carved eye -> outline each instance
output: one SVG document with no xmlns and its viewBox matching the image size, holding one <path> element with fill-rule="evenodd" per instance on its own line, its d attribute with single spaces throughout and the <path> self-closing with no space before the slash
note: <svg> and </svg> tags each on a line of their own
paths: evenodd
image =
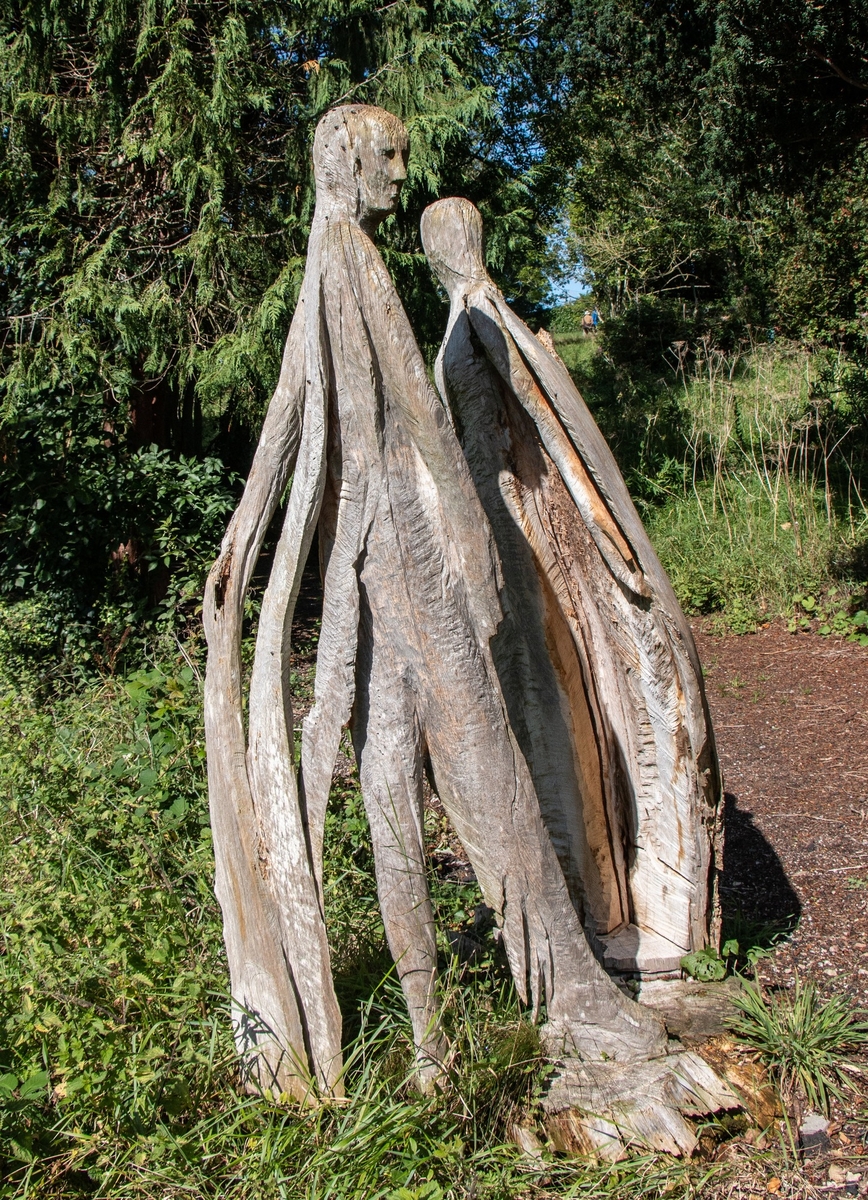
<svg viewBox="0 0 868 1200">
<path fill-rule="evenodd" d="M 382 154 L 387 158 L 391 160 L 395 157 L 396 152 L 393 147 L 388 147 L 390 148 L 383 149 Z"/>
</svg>

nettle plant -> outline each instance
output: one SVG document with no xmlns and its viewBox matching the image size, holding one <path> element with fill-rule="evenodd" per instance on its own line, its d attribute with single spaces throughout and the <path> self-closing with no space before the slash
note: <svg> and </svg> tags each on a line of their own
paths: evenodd
<svg viewBox="0 0 868 1200">
<path fill-rule="evenodd" d="M 719 951 L 714 945 L 709 945 L 682 958 L 680 964 L 683 972 L 700 982 L 716 982 L 724 980 L 728 974 L 745 971 L 752 975 L 758 962 L 770 953 L 769 949 L 755 944 L 742 947 L 737 939 L 727 939 Z"/>
</svg>

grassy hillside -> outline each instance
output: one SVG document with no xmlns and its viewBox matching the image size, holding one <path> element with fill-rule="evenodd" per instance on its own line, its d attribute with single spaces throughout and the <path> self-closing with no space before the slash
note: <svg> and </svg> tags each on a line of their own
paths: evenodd
<svg viewBox="0 0 868 1200">
<path fill-rule="evenodd" d="M 743 633 L 767 618 L 801 612 L 795 596 L 822 598 L 830 615 L 841 613 L 835 632 L 861 637 L 861 627 L 843 620 L 862 608 L 868 575 L 868 509 L 862 483 L 865 467 L 865 424 L 859 396 L 860 372 L 842 356 L 787 343 L 744 345 L 728 354 L 706 343 L 691 349 L 681 342 L 661 354 L 653 372 L 647 364 L 617 365 L 606 335 L 595 338 L 569 332 L 555 335 L 555 343 L 610 442 L 682 604 L 690 612 L 720 613 L 730 627 Z"/>
</svg>

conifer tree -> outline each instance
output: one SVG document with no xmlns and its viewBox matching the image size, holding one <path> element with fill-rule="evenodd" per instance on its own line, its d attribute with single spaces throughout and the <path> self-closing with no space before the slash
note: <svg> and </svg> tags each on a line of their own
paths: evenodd
<svg viewBox="0 0 868 1200">
<path fill-rule="evenodd" d="M 12 0 L 0 16 L 0 307 L 4 315 L 0 398 L 5 469 L 0 500 L 6 535 L 0 557 L 0 593 L 53 592 L 83 615 L 132 574 L 146 574 L 151 601 L 164 592 L 167 571 L 204 540 L 203 559 L 211 555 L 224 510 L 217 467 L 196 463 L 206 449 L 241 471 L 274 381 L 303 269 L 313 195 L 309 161 L 312 129 L 323 110 L 342 101 L 375 102 L 399 114 L 409 125 L 413 148 L 404 208 L 386 235 L 388 260 L 422 333 L 434 342 L 445 314 L 416 259 L 418 214 L 444 187 L 481 200 L 493 229 L 492 252 L 518 276 L 534 253 L 527 208 L 532 197 L 502 160 L 496 114 L 498 57 L 492 50 L 503 13 L 465 0 L 376 2 L 193 0 Z"/>
</svg>

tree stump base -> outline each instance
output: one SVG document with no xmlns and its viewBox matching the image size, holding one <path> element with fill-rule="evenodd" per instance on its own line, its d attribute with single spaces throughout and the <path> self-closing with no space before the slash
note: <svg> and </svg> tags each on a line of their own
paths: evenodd
<svg viewBox="0 0 868 1200">
<path fill-rule="evenodd" d="M 678 1039 L 686 1048 L 701 1045 L 726 1033 L 728 1024 L 734 1014 L 732 999 L 741 991 L 742 983 L 736 976 L 722 982 L 704 983 L 689 979 L 651 980 L 642 982 L 637 998 L 642 1005 L 651 1008 L 663 1019 L 670 1037 Z"/>
<path fill-rule="evenodd" d="M 553 1078 L 542 1101 L 545 1128 L 553 1148 L 564 1153 L 589 1155 L 610 1162 L 625 1158 L 631 1150 L 665 1152 L 677 1157 L 692 1155 L 699 1140 L 690 1119 L 743 1107 L 738 1096 L 695 1051 L 687 1051 L 664 1058 L 632 1064 L 567 1062 Z"/>
</svg>

